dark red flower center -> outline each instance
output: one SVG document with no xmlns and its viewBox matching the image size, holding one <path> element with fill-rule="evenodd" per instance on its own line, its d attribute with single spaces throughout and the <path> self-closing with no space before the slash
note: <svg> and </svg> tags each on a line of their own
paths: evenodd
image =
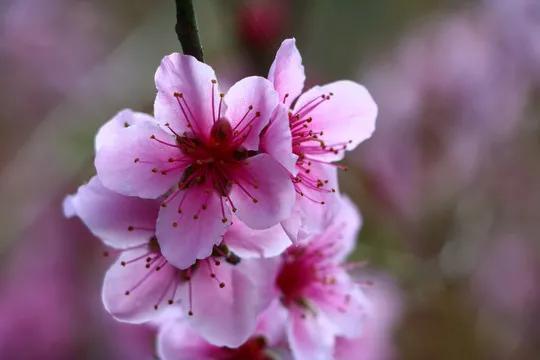
<svg viewBox="0 0 540 360">
<path fill-rule="evenodd" d="M 216 355 L 216 360 L 271 360 L 272 358 L 266 352 L 267 344 L 265 338 L 261 336 L 255 336 L 246 341 L 244 344 L 237 348 L 230 348 L 226 347 L 220 348 L 218 353 Z"/>
<path fill-rule="evenodd" d="M 306 256 L 306 248 L 302 247 L 295 247 L 289 249 L 283 257 L 284 259 L 283 263 L 276 279 L 276 284 L 281 293 L 283 303 L 286 305 L 302 303 L 306 290 L 313 282 L 317 281 L 317 272 L 316 263 L 310 260 L 311 256 Z"/>
</svg>

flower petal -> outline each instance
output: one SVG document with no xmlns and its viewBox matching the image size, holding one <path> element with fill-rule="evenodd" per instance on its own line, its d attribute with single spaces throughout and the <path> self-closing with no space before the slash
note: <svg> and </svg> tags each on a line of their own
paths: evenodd
<svg viewBox="0 0 540 360">
<path fill-rule="evenodd" d="M 162 124 L 169 124 L 176 133 L 193 132 L 202 139 L 208 136 L 218 110 L 219 98 L 219 91 L 214 70 L 209 66 L 188 55 L 174 53 L 163 58 L 155 74 L 156 87 L 158 91 L 154 105 L 154 113 L 157 120 Z M 214 107 L 214 115 L 212 111 L 212 103 Z"/>
<path fill-rule="evenodd" d="M 157 351 L 159 359 L 166 360 L 191 360 L 195 359 L 202 360 L 210 360 L 214 359 L 212 356 L 215 351 L 216 347 L 208 343 L 193 330 L 185 319 L 176 319 L 168 322 L 160 328 L 157 339 Z"/>
<path fill-rule="evenodd" d="M 145 198 L 156 198 L 162 195 L 179 180 L 186 165 L 183 155 L 175 145 L 175 140 L 167 133 L 162 130 L 156 125 L 146 122 L 135 124 L 124 129 L 122 136 L 112 143 L 103 143 L 96 155 L 95 164 L 98 175 L 103 185 L 112 190 L 128 196 L 137 196 Z M 171 145 L 166 145 L 158 141 L 166 142 Z"/>
<path fill-rule="evenodd" d="M 311 297 L 311 299 L 317 307 L 319 313 L 324 313 L 326 319 L 333 324 L 334 331 L 335 336 L 355 337 L 360 336 L 362 331 L 366 324 L 368 317 L 370 303 L 357 284 L 356 285 L 345 271 L 335 273 L 337 284 L 333 285 L 332 292 L 327 292 L 325 296 L 315 296 Z"/>
<path fill-rule="evenodd" d="M 352 201 L 346 196 L 342 196 L 339 200 L 335 207 L 336 212 L 327 214 L 326 225 L 327 231 L 331 231 L 335 230 L 340 235 L 334 238 L 334 240 L 338 240 L 339 244 L 334 255 L 334 261 L 339 263 L 345 261 L 355 247 L 360 229 L 362 225 L 362 218 L 358 209 Z"/>
<path fill-rule="evenodd" d="M 315 133 L 321 131 L 325 134 L 319 137 L 324 141 L 327 147 L 343 148 L 346 144 L 347 150 L 352 150 L 360 143 L 371 136 L 375 128 L 375 122 L 377 114 L 377 106 L 366 88 L 354 82 L 342 80 L 322 86 L 316 86 L 300 96 L 295 106 L 295 113 L 300 110 L 300 114 L 313 118 L 310 129 Z M 330 152 L 319 155 L 310 155 L 319 159 L 330 160 L 339 160 L 343 158 L 343 150 L 335 154 Z M 329 100 L 324 100 L 312 110 L 308 111 L 316 102 L 308 105 L 309 101 L 329 95 Z"/>
<path fill-rule="evenodd" d="M 94 235 L 102 239 L 104 243 L 112 247 L 121 249 L 146 243 L 154 235 L 159 206 L 159 202 L 154 200 L 147 200 L 135 197 L 123 196 L 104 187 L 95 175 L 87 184 L 80 186 L 76 194 L 68 196 L 73 214 L 79 216 Z"/>
<path fill-rule="evenodd" d="M 305 79 L 305 74 L 301 56 L 296 46 L 294 38 L 283 40 L 269 71 L 268 79 L 273 83 L 275 88 L 279 95 L 280 102 L 283 102 L 288 109 L 293 101 L 299 96 L 303 88 Z"/>
<path fill-rule="evenodd" d="M 264 336 L 270 346 L 281 344 L 286 344 L 286 326 L 288 318 L 288 313 L 281 303 L 278 299 L 274 299 L 272 302 L 259 317 L 257 323 L 256 334 L 260 334 Z"/>
<path fill-rule="evenodd" d="M 264 131 L 260 139 L 260 149 L 261 151 L 269 154 L 277 161 L 289 171 L 292 175 L 296 175 L 298 171 L 296 164 L 299 157 L 292 152 L 292 138 L 289 123 L 288 113 L 284 106 L 278 106 L 275 110 L 268 126 Z"/>
<path fill-rule="evenodd" d="M 232 226 L 229 228 L 224 237 L 224 242 L 234 253 L 242 258 L 267 257 L 271 257 L 279 255 L 288 247 L 292 244 L 287 234 L 283 229 L 283 227 L 279 224 L 264 230 L 253 230 L 240 221 L 234 221 Z"/>
<path fill-rule="evenodd" d="M 177 276 L 176 269 L 167 264 L 156 271 L 159 260 L 150 268 L 146 268 L 144 258 L 146 254 L 151 255 L 147 247 L 123 252 L 117 261 L 110 267 L 105 276 L 102 292 L 102 299 L 106 310 L 115 318 L 120 321 L 132 323 L 142 323 L 155 319 L 166 309 L 165 305 L 155 308 L 167 291 L 171 289 Z M 127 264 L 122 267 L 122 261 L 128 262 L 141 256 L 143 260 Z"/>
<path fill-rule="evenodd" d="M 332 324 L 325 318 L 323 314 L 304 314 L 297 310 L 291 310 L 289 314 L 290 318 L 287 328 L 289 343 L 295 359 L 302 360 L 323 360 L 332 359 L 332 354 L 335 341 Z"/>
<path fill-rule="evenodd" d="M 293 212 L 298 219 L 296 223 L 291 220 L 285 223 L 288 231 L 293 231 L 290 224 L 297 224 L 295 241 L 301 241 L 312 235 L 322 232 L 327 226 L 328 219 L 332 219 L 338 208 L 339 193 L 337 177 L 337 169 L 331 166 L 315 163 L 309 167 L 309 174 L 303 170 L 299 171 L 298 176 L 303 180 L 295 186 L 302 195 L 297 195 L 295 206 Z M 321 183 L 325 184 L 320 188 L 312 188 L 306 184 L 312 184 Z M 333 193 L 332 189 L 336 190 Z"/>
<path fill-rule="evenodd" d="M 209 266 L 199 266 L 196 270 L 192 279 L 193 299 L 193 316 L 189 316 L 188 320 L 198 333 L 211 343 L 220 346 L 237 347 L 247 340 L 255 331 L 258 316 L 269 306 L 275 295 L 273 288 L 278 262 L 276 258 L 272 259 L 244 259 L 237 265 L 223 263 L 219 266 L 213 267 L 217 278 L 212 278 Z M 226 285 L 222 289 L 217 282 L 222 282 Z"/>
<path fill-rule="evenodd" d="M 294 189 L 288 173 L 280 164 L 267 154 L 260 154 L 246 160 L 242 166 L 232 171 L 231 178 L 234 179 L 235 184 L 232 188 L 230 196 L 233 201 L 234 205 L 238 210 L 237 216 L 250 227 L 256 229 L 263 229 L 268 228 L 287 218 L 290 214 L 294 205 L 295 197 Z"/>
<path fill-rule="evenodd" d="M 246 148 L 252 150 L 257 150 L 259 146 L 259 137 L 262 130 L 268 123 L 275 109 L 279 102 L 278 95 L 269 81 L 262 77 L 252 76 L 243 79 L 234 84 L 229 90 L 225 96 L 224 100 L 227 105 L 226 117 L 232 125 L 233 129 L 238 132 L 238 136 L 247 137 L 241 144 Z"/>
<path fill-rule="evenodd" d="M 124 109 L 116 114 L 113 118 L 106 123 L 99 129 L 95 138 L 95 150 L 96 152 L 101 148 L 103 144 L 109 144 L 118 142 L 123 133 L 122 131 L 126 128 L 132 125 L 145 122 L 151 123 L 155 123 L 154 118 L 147 114 L 133 111 L 130 109 Z"/>
<path fill-rule="evenodd" d="M 159 240 L 162 252 L 169 262 L 179 268 L 184 269 L 190 266 L 198 259 L 204 259 L 211 254 L 213 246 L 221 242 L 223 236 L 230 225 L 231 215 L 230 208 L 224 204 L 222 199 L 212 188 L 201 185 L 188 188 L 172 195 L 172 200 L 167 202 L 166 207 L 162 207 L 158 217 L 156 234 Z"/>
</svg>

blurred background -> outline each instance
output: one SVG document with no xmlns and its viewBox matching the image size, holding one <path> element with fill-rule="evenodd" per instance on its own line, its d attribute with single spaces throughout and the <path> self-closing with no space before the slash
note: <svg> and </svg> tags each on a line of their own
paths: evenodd
<svg viewBox="0 0 540 360">
<path fill-rule="evenodd" d="M 536 0 L 383 0 L 341 1 L 309 0 L 224 1 L 196 0 L 196 8 L 206 60 L 215 68 L 222 84 L 228 85 L 245 75 L 265 75 L 281 40 L 295 35 L 306 67 L 308 86 L 347 77 L 367 85 L 380 108 L 376 133 L 345 159 L 350 171 L 340 173 L 341 188 L 360 206 L 365 221 L 353 259 L 367 262 L 369 270 L 393 285 L 391 306 L 398 309 L 380 351 L 368 359 L 539 359 L 540 349 L 540 70 L 540 1 Z M 173 1 L 3 0 L 0 4 L 0 327 L 0 359 L 149 359 L 154 358 L 153 329 L 116 323 L 103 311 L 100 295 L 102 277 L 111 260 L 102 256 L 104 248 L 78 221 L 62 218 L 61 199 L 93 174 L 93 136 L 97 128 L 123 107 L 152 113 L 155 69 L 164 55 L 181 49 L 174 32 L 175 12 Z"/>
</svg>

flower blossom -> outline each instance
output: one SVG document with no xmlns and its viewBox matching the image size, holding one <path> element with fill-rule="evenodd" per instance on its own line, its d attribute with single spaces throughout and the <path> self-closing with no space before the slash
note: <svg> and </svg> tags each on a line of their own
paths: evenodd
<svg viewBox="0 0 540 360">
<path fill-rule="evenodd" d="M 123 195 L 161 200 L 156 231 L 161 249 L 169 262 L 182 269 L 188 269 L 198 259 L 204 259 L 211 255 L 214 245 L 219 245 L 226 230 L 231 226 L 233 215 L 252 229 L 266 229 L 288 218 L 294 204 L 294 189 L 284 168 L 269 155 L 258 151 L 260 133 L 266 126 L 279 103 L 278 95 L 269 81 L 260 77 L 248 77 L 234 84 L 226 94 L 220 93 L 215 74 L 211 67 L 190 56 L 175 53 L 164 58 L 155 75 L 157 94 L 154 106 L 155 120 L 149 117 L 137 117 L 131 112 L 122 113 L 128 127 L 120 135 L 113 130 L 114 135 L 106 134 L 115 127 L 106 123 L 98 135 L 105 138 L 113 137 L 115 141 L 107 141 L 97 148 L 95 163 L 98 176 L 104 186 Z M 270 147 L 282 147 L 277 139 Z M 110 121 L 117 123 L 117 118 Z"/>
<path fill-rule="evenodd" d="M 272 82 L 279 95 L 281 103 L 288 113 L 288 117 L 278 116 L 272 121 L 264 133 L 261 142 L 261 148 L 279 161 L 289 172 L 297 194 L 297 199 L 293 215 L 283 223 L 293 239 L 306 237 L 311 233 L 321 230 L 321 218 L 327 209 L 317 208 L 314 204 L 326 204 L 333 201 L 338 190 L 336 169 L 342 166 L 333 163 L 342 159 L 346 150 L 352 150 L 363 141 L 369 138 L 374 130 L 377 113 L 377 106 L 365 87 L 351 81 L 338 81 L 322 86 L 315 86 L 302 94 L 305 78 L 302 60 L 294 39 L 286 39 L 282 44 L 269 71 L 268 79 Z M 289 143 L 282 142 L 283 128 L 289 128 L 291 132 Z M 279 142 L 282 146 L 272 146 Z"/>
<path fill-rule="evenodd" d="M 190 328 L 188 323 L 182 318 L 178 318 L 165 322 L 159 332 L 157 342 L 157 352 L 160 359 L 167 360 L 189 360 L 193 359 L 204 360 L 232 360 L 245 359 L 256 360 L 293 359 L 287 345 L 283 325 L 283 313 L 275 306 L 271 306 L 259 317 L 255 331 L 249 339 L 238 347 L 234 348 L 213 345 L 202 338 Z"/>
<path fill-rule="evenodd" d="M 118 253 L 118 258 L 108 271 L 104 279 L 102 298 L 106 309 L 118 320 L 133 323 L 141 323 L 158 319 L 170 306 L 179 305 L 192 327 L 209 342 L 222 346 L 237 346 L 244 342 L 253 332 L 258 314 L 266 308 L 273 298 L 272 287 L 277 268 L 276 259 L 260 259 L 259 256 L 271 256 L 281 253 L 291 242 L 281 227 L 277 226 L 264 230 L 253 230 L 237 221 L 224 236 L 223 244 L 215 246 L 210 257 L 198 260 L 186 270 L 173 267 L 163 255 L 155 233 L 155 223 L 160 207 L 160 201 L 120 195 L 104 187 L 96 176 L 88 184 L 81 186 L 76 194 L 68 197 L 65 202 L 66 215 L 78 215 L 94 234 L 102 238 L 104 243 L 114 248 L 110 253 Z"/>
<path fill-rule="evenodd" d="M 343 262 L 353 248 L 360 225 L 360 219 L 357 211 L 348 199 L 343 199 L 338 212 L 330 219 L 325 219 L 326 231 L 307 239 L 307 243 L 299 243 L 292 246 L 282 255 L 282 262 L 276 279 L 276 283 L 282 307 L 287 314 L 286 329 L 289 344 L 296 359 L 331 359 L 337 336 L 348 338 L 359 336 L 365 320 L 368 305 L 362 289 L 347 273 L 348 266 Z"/>
</svg>

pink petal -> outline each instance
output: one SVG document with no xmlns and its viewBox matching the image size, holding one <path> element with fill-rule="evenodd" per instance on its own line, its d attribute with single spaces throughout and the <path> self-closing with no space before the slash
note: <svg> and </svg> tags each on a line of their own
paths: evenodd
<svg viewBox="0 0 540 360">
<path fill-rule="evenodd" d="M 289 343 L 295 359 L 302 360 L 323 360 L 332 359 L 332 355 L 335 339 L 332 329 L 332 324 L 321 314 L 304 314 L 304 317 L 298 310 L 291 310 L 289 321 L 287 328 Z"/>
<path fill-rule="evenodd" d="M 270 305 L 265 309 L 263 313 L 259 316 L 255 333 L 264 335 L 265 338 L 270 346 L 286 343 L 286 326 L 288 318 L 288 312 L 282 305 L 278 299 L 274 299 Z"/>
<path fill-rule="evenodd" d="M 358 285 L 353 282 L 347 274 L 344 272 L 340 274 L 336 274 L 338 283 L 332 288 L 332 292 L 328 293 L 326 297 L 312 298 L 312 301 L 315 303 L 319 313 L 324 313 L 327 320 L 333 324 L 334 332 L 336 336 L 356 337 L 360 335 L 366 324 L 368 317 L 370 304 Z"/>
<path fill-rule="evenodd" d="M 242 145 L 246 148 L 252 150 L 257 150 L 259 146 L 259 136 L 261 131 L 268 123 L 279 101 L 278 96 L 272 85 L 267 79 L 256 76 L 252 76 L 243 79 L 234 84 L 229 90 L 225 96 L 224 100 L 227 105 L 226 117 L 232 125 L 233 129 L 243 136 L 247 136 Z"/>
<path fill-rule="evenodd" d="M 216 279 L 212 278 L 210 269 L 206 266 L 199 266 L 196 270 L 192 279 L 193 299 L 193 316 L 188 316 L 188 320 L 198 333 L 211 343 L 220 346 L 237 347 L 246 341 L 255 331 L 258 316 L 267 308 L 275 296 L 273 286 L 278 264 L 278 260 L 274 259 L 243 259 L 238 265 L 231 265 L 226 262 L 214 267 Z M 226 285 L 222 289 L 217 282 L 222 282 Z"/>
<path fill-rule="evenodd" d="M 260 149 L 261 151 L 269 154 L 277 161 L 289 171 L 292 175 L 296 175 L 298 171 L 296 164 L 299 157 L 292 152 L 292 139 L 287 109 L 283 106 L 278 106 L 273 113 L 271 121 L 261 137 L 260 142 Z"/>
<path fill-rule="evenodd" d="M 112 143 L 104 143 L 97 152 L 95 162 L 97 173 L 103 185 L 112 190 L 128 196 L 137 196 L 145 198 L 156 198 L 162 195 L 179 180 L 186 165 L 183 161 L 183 156 L 178 148 L 160 143 L 159 140 L 175 145 L 175 139 L 155 125 L 147 122 L 135 124 L 124 129 L 122 136 Z M 174 162 L 168 162 L 171 158 Z"/>
<path fill-rule="evenodd" d="M 211 127 L 218 112 L 219 96 L 218 83 L 212 84 L 216 80 L 216 76 L 212 68 L 191 56 L 174 53 L 163 58 L 155 74 L 155 81 L 158 92 L 154 105 L 154 113 L 157 120 L 162 124 L 168 123 L 176 133 L 193 132 L 203 139 L 209 135 Z M 183 100 L 174 95 L 182 94 Z M 214 106 L 214 115 L 212 111 L 212 102 Z M 222 113 L 226 110 L 222 107 Z M 191 122 L 192 128 L 188 127 Z"/>
<path fill-rule="evenodd" d="M 303 88 L 305 79 L 304 67 L 302 64 L 302 58 L 296 46 L 294 37 L 283 41 L 276 54 L 275 60 L 272 64 L 269 72 L 268 79 L 273 83 L 275 88 L 279 95 L 280 102 L 283 102 L 288 109 L 293 101 L 299 96 Z"/>
<path fill-rule="evenodd" d="M 157 339 L 157 351 L 159 359 L 166 360 L 191 360 L 195 359 L 202 360 L 213 360 L 213 355 L 216 347 L 208 343 L 193 330 L 185 319 L 178 319 L 169 322 L 160 329 Z"/>
<path fill-rule="evenodd" d="M 310 168 L 310 173 L 306 175 L 315 180 L 328 181 L 323 188 L 326 191 L 314 190 L 297 183 L 298 190 L 302 192 L 303 196 L 297 195 L 292 218 L 285 221 L 284 225 L 287 230 L 293 237 L 293 241 L 301 241 L 312 235 L 322 232 L 326 227 L 328 221 L 338 209 L 339 191 L 337 177 L 337 169 L 331 166 L 327 166 L 322 164 L 313 163 Z M 337 191 L 331 193 L 331 188 Z M 304 172 L 300 170 L 299 174 Z"/>
<path fill-rule="evenodd" d="M 288 172 L 268 154 L 260 154 L 246 160 L 242 166 L 234 170 L 232 177 L 236 183 L 233 187 L 230 196 L 235 206 L 238 210 L 237 215 L 240 219 L 250 227 L 256 229 L 263 229 L 268 228 L 287 218 L 290 214 L 294 205 L 295 195 L 294 188 L 290 180 Z"/>
<path fill-rule="evenodd" d="M 230 225 L 231 217 L 230 208 L 223 202 L 221 197 L 211 188 L 203 186 L 194 186 L 172 195 L 172 200 L 168 201 L 166 207 L 162 207 L 158 217 L 156 234 L 159 240 L 162 252 L 169 262 L 179 268 L 184 269 L 192 265 L 198 259 L 204 259 L 211 254 L 213 246 L 220 243 L 224 234 Z M 202 210 L 204 204 L 207 208 Z"/>
<path fill-rule="evenodd" d="M 164 309 L 168 308 L 165 306 L 161 306 L 156 310 L 154 306 L 160 302 L 162 294 L 170 288 L 177 275 L 176 271 L 172 266 L 168 265 L 163 266 L 159 271 L 155 271 L 155 266 L 147 270 L 144 260 L 122 266 L 120 261 L 128 261 L 149 253 L 146 248 L 132 250 L 123 252 L 118 260 L 110 267 L 105 276 L 102 292 L 102 299 L 106 310 L 114 317 L 120 321 L 132 323 L 143 323 L 157 318 Z M 127 296 L 126 291 L 130 291 Z"/>
<path fill-rule="evenodd" d="M 338 251 L 334 254 L 334 261 L 340 263 L 346 260 L 355 247 L 358 238 L 358 234 L 362 225 L 362 218 L 360 213 L 354 203 L 346 196 L 342 196 L 339 200 L 337 206 L 335 207 L 337 211 L 333 214 L 328 214 L 327 227 L 328 231 L 336 230 L 340 235 L 333 239 L 339 241 Z"/>
<path fill-rule="evenodd" d="M 263 230 L 253 230 L 240 221 L 234 221 L 232 226 L 229 228 L 224 237 L 224 242 L 234 253 L 242 258 L 267 257 L 271 257 L 279 255 L 288 247 L 292 244 L 292 243 L 280 224 L 274 226 Z"/>
<path fill-rule="evenodd" d="M 300 96 L 295 106 L 295 111 L 298 111 L 311 100 L 330 95 L 330 99 L 322 102 L 305 116 L 312 117 L 311 130 L 315 132 L 325 132 L 321 138 L 327 146 L 335 146 L 346 145 L 348 150 L 352 150 L 360 143 L 371 136 L 375 128 L 375 120 L 378 112 L 377 106 L 366 88 L 354 82 L 344 80 L 321 86 L 316 86 Z M 315 157 L 326 160 L 339 160 L 343 158 L 343 152 L 341 151 L 337 154 L 329 153 Z M 309 104 L 304 110 L 310 109 Z"/>
<path fill-rule="evenodd" d="M 95 176 L 86 184 L 79 187 L 77 193 L 69 196 L 69 200 L 73 214 L 79 216 L 94 235 L 102 239 L 105 244 L 120 249 L 147 243 L 154 232 L 160 203 L 156 201 L 124 196 L 109 190 L 100 183 L 99 179 Z"/>
<path fill-rule="evenodd" d="M 95 150 L 96 152 L 101 148 L 103 144 L 110 144 L 119 141 L 119 138 L 123 135 L 123 131 L 128 127 L 135 124 L 147 122 L 150 123 L 155 123 L 155 120 L 149 115 L 139 112 L 135 112 L 130 109 L 124 109 L 116 114 L 113 118 L 103 125 L 98 131 L 95 140 Z"/>
</svg>

